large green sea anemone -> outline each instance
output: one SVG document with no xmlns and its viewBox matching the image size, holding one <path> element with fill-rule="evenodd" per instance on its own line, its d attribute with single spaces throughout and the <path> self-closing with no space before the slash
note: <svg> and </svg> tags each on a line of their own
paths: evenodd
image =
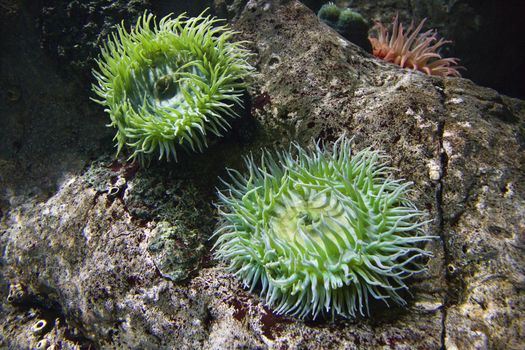
<svg viewBox="0 0 525 350">
<path fill-rule="evenodd" d="M 246 175 L 230 169 L 231 184 L 219 194 L 220 225 L 216 232 L 215 256 L 229 261 L 229 270 L 235 273 L 251 291 L 258 288 L 267 305 L 274 307 L 276 312 L 314 319 L 320 315 L 354 317 L 358 314 L 369 314 L 369 298 L 400 304 L 406 303 L 399 291 L 407 289 L 404 279 L 425 269 L 418 259 L 432 254 L 418 246 L 434 237 L 423 234 L 424 216 L 406 197 L 411 183 L 392 178 L 382 153 L 365 149 L 352 156 L 349 139 L 343 136 L 329 149 L 318 143 L 312 152 L 295 144 L 292 150 L 274 154 L 265 150 L 257 164 L 251 156 L 245 159 L 248 171 Z"/>
<path fill-rule="evenodd" d="M 126 144 L 132 151 L 131 158 L 137 157 L 142 160 L 157 151 L 160 158 L 177 159 L 177 146 L 201 151 L 207 144 L 206 136 L 210 132 L 218 136 L 230 127 L 226 117 L 235 115 L 234 105 L 241 103 L 242 90 L 246 87 L 245 78 L 255 70 L 247 61 L 251 55 L 243 46 L 243 42 L 229 42 L 234 33 L 224 25 L 217 25 L 221 20 L 201 15 L 192 19 L 182 15 L 176 18 L 164 17 L 157 23 L 155 15 L 144 13 L 131 31 L 125 31 L 123 23 L 103 46 L 97 69 L 94 73 L 98 84 L 92 86 L 99 99 L 95 100 L 106 107 L 111 119 L 111 126 L 117 128 L 116 139 L 119 153 Z"/>
</svg>

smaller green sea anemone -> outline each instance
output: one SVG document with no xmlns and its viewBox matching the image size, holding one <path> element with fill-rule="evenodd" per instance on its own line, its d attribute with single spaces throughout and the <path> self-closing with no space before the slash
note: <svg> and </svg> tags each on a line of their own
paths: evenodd
<svg viewBox="0 0 525 350">
<path fill-rule="evenodd" d="M 338 6 L 332 2 L 328 2 L 322 6 L 318 12 L 318 17 L 322 19 L 323 20 L 329 21 L 333 23 L 336 23 L 339 19 L 340 14 L 342 10 L 343 9 Z"/>
<path fill-rule="evenodd" d="M 343 136 L 329 149 L 317 143 L 314 150 L 310 151 L 295 144 L 292 150 L 275 154 L 265 151 L 257 165 L 252 156 L 245 159 L 248 170 L 246 175 L 230 169 L 231 184 L 219 194 L 220 222 L 216 233 L 215 256 L 229 262 L 229 268 L 252 291 L 259 287 L 266 304 L 275 308 L 276 313 L 316 319 L 320 315 L 352 317 L 369 314 L 369 298 L 402 305 L 406 303 L 398 291 L 407 289 L 404 279 L 425 269 L 417 259 L 432 254 L 418 246 L 434 238 L 423 234 L 423 227 L 427 222 L 419 220 L 424 215 L 406 197 L 411 183 L 393 179 L 381 153 L 367 149 L 352 156 L 349 139 Z"/>
<path fill-rule="evenodd" d="M 116 139 L 119 153 L 125 144 L 133 150 L 131 158 L 137 157 L 141 160 L 155 152 L 159 153 L 159 159 L 177 159 L 177 146 L 201 151 L 207 144 L 206 136 L 210 132 L 218 136 L 230 127 L 226 117 L 235 116 L 234 105 L 241 103 L 242 90 L 247 86 L 245 80 L 255 69 L 247 62 L 251 54 L 242 46 L 244 42 L 229 42 L 234 33 L 224 25 L 216 25 L 221 21 L 202 14 L 194 18 L 188 18 L 183 15 L 173 18 L 168 15 L 157 23 L 155 15 L 144 13 L 131 31 L 126 31 L 123 24 L 119 26 L 102 48 L 101 58 L 97 61 L 99 70 L 93 72 L 98 84 L 92 86 L 99 99 L 95 101 L 106 107 L 111 119 L 111 126 L 117 128 Z"/>
<path fill-rule="evenodd" d="M 328 2 L 322 6 L 318 12 L 318 17 L 325 23 L 337 31 L 337 32 L 348 40 L 361 47 L 371 52 L 371 48 L 368 37 L 369 24 L 362 15 L 349 8 L 342 8 L 332 2 Z"/>
</svg>

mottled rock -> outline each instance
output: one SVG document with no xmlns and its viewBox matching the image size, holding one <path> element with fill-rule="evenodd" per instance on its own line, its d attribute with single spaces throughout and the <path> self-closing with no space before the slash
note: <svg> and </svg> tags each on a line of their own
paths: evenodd
<svg viewBox="0 0 525 350">
<path fill-rule="evenodd" d="M 37 196 L 43 201 L 56 191 L 57 185 L 68 173 L 76 171 L 84 166 L 89 158 L 99 154 L 99 147 L 105 148 L 111 145 L 111 134 L 105 126 L 106 119 L 92 103 L 88 103 L 89 96 L 84 92 L 89 88 L 79 83 L 78 76 L 61 74 L 61 68 L 53 58 L 48 57 L 40 47 L 39 34 L 35 25 L 36 20 L 24 9 L 27 2 L 15 1 L 1 1 L 3 7 L 13 3 L 12 12 L 0 8 L 0 50 L 4 53 L 0 57 L 0 217 L 12 205 L 19 205 L 28 196 Z"/>
<path fill-rule="evenodd" d="M 524 109 L 525 105 L 521 102 L 517 104 L 489 89 L 472 88 L 472 84 L 463 80 L 451 80 L 445 86 L 447 112 L 451 118 L 444 121 L 442 142 L 445 155 L 443 185 L 443 228 L 447 257 L 447 279 L 450 293 L 445 322 L 446 337 L 445 344 L 452 349 L 472 348 L 517 349 L 523 348 L 525 296 L 525 245 L 525 197 L 524 174 L 525 155 L 519 135 L 523 133 Z"/>
<path fill-rule="evenodd" d="M 113 31 L 118 24 L 125 20 L 129 27 L 134 24 L 139 16 L 148 8 L 149 2 L 145 0 L 96 0 L 90 1 L 68 0 L 43 0 L 41 5 L 38 23 L 38 27 L 41 33 L 41 45 L 59 62 L 65 66 L 67 74 L 73 73 L 88 81 L 92 70 L 95 65 L 94 61 L 100 54 L 99 46 L 105 41 L 109 33 Z"/>
<path fill-rule="evenodd" d="M 525 103 L 459 78 L 436 78 L 378 61 L 319 22 L 316 15 L 296 0 L 228 2 L 234 27 L 257 55 L 254 62 L 258 69 L 247 118 L 234 126 L 239 129 L 213 145 L 203 154 L 187 154 L 179 164 L 154 164 L 148 171 L 119 159 L 112 161 L 103 157 L 84 168 L 77 165 L 76 173 L 65 173 L 57 190 L 47 198 L 26 196 L 10 202 L 8 193 L 0 227 L 0 295 L 3 299 L 0 311 L 0 347 L 28 348 L 42 342 L 69 349 L 91 346 L 95 348 L 259 349 L 316 348 L 360 349 L 392 348 L 397 349 L 520 349 L 524 347 L 524 297 L 525 194 L 524 187 Z M 353 136 L 356 150 L 371 146 L 386 152 L 397 169 L 395 175 L 415 182 L 411 198 L 433 219 L 428 232 L 441 238 L 428 245 L 435 255 L 428 262 L 428 271 L 411 279 L 407 309 L 375 304 L 368 319 L 307 322 L 276 315 L 254 294 L 245 291 L 235 277 L 225 271 L 224 265 L 210 258 L 212 242 L 208 240 L 214 227 L 213 193 L 225 166 L 240 167 L 239 156 L 262 145 L 287 146 L 292 139 L 307 145 L 313 137 L 331 141 L 344 132 Z M 33 328 L 39 320 L 46 320 L 44 331 L 33 332 Z"/>
</svg>

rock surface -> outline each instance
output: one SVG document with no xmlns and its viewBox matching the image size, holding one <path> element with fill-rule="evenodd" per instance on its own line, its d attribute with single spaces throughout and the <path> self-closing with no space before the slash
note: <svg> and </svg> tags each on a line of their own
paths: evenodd
<svg viewBox="0 0 525 350">
<path fill-rule="evenodd" d="M 521 349 L 525 347 L 525 187 L 523 165 L 525 161 L 525 102 L 507 97 L 463 79 L 430 77 L 378 61 L 319 22 L 315 15 L 298 1 L 226 1 L 234 27 L 257 55 L 254 62 L 258 71 L 246 116 L 234 125 L 235 131 L 200 155 L 189 155 L 178 164 L 155 164 L 147 171 L 120 159 L 74 157 L 58 178 L 59 186 L 45 197 L 19 191 L 13 201 L 15 158 L 12 148 L 2 149 L 0 173 L 5 187 L 0 233 L 0 298 L 0 346 L 7 348 L 52 347 L 66 349 L 94 348 L 259 349 L 335 348 L 342 349 Z M 208 241 L 214 225 L 213 192 L 226 166 L 239 168 L 240 155 L 267 145 L 286 145 L 293 139 L 307 145 L 313 137 L 331 141 L 344 132 L 353 136 L 356 150 L 371 146 L 390 154 L 392 165 L 399 169 L 395 175 L 414 181 L 413 200 L 433 218 L 428 233 L 441 237 L 427 247 L 435 253 L 428 263 L 429 270 L 408 282 L 413 295 L 406 309 L 377 306 L 369 319 L 303 322 L 273 314 L 255 295 L 248 292 L 210 254 L 212 242 Z M 90 128 L 84 136 L 98 140 L 98 128 Z M 58 170 L 42 166 L 41 175 L 57 174 Z M 59 108 L 72 109 L 71 105 L 58 98 Z M 42 122 L 34 132 L 50 132 Z M 91 105 L 72 95 L 79 106 Z M 41 164 L 54 159 L 42 154 Z M 225 8 L 225 1 L 218 1 L 218 9 Z"/>
</svg>

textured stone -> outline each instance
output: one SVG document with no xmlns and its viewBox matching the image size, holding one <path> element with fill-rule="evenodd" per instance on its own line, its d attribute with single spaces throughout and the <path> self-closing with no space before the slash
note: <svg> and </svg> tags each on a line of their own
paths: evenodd
<svg viewBox="0 0 525 350">
<path fill-rule="evenodd" d="M 41 45 L 66 68 L 64 72 L 77 74 L 88 82 L 91 75 L 91 69 L 95 65 L 94 61 L 99 55 L 99 46 L 116 27 L 116 25 L 125 20 L 128 25 L 132 25 L 148 6 L 148 1 L 140 0 L 96 0 L 90 1 L 68 0 L 43 0 L 40 11 L 38 25 L 41 35 Z"/>
</svg>

